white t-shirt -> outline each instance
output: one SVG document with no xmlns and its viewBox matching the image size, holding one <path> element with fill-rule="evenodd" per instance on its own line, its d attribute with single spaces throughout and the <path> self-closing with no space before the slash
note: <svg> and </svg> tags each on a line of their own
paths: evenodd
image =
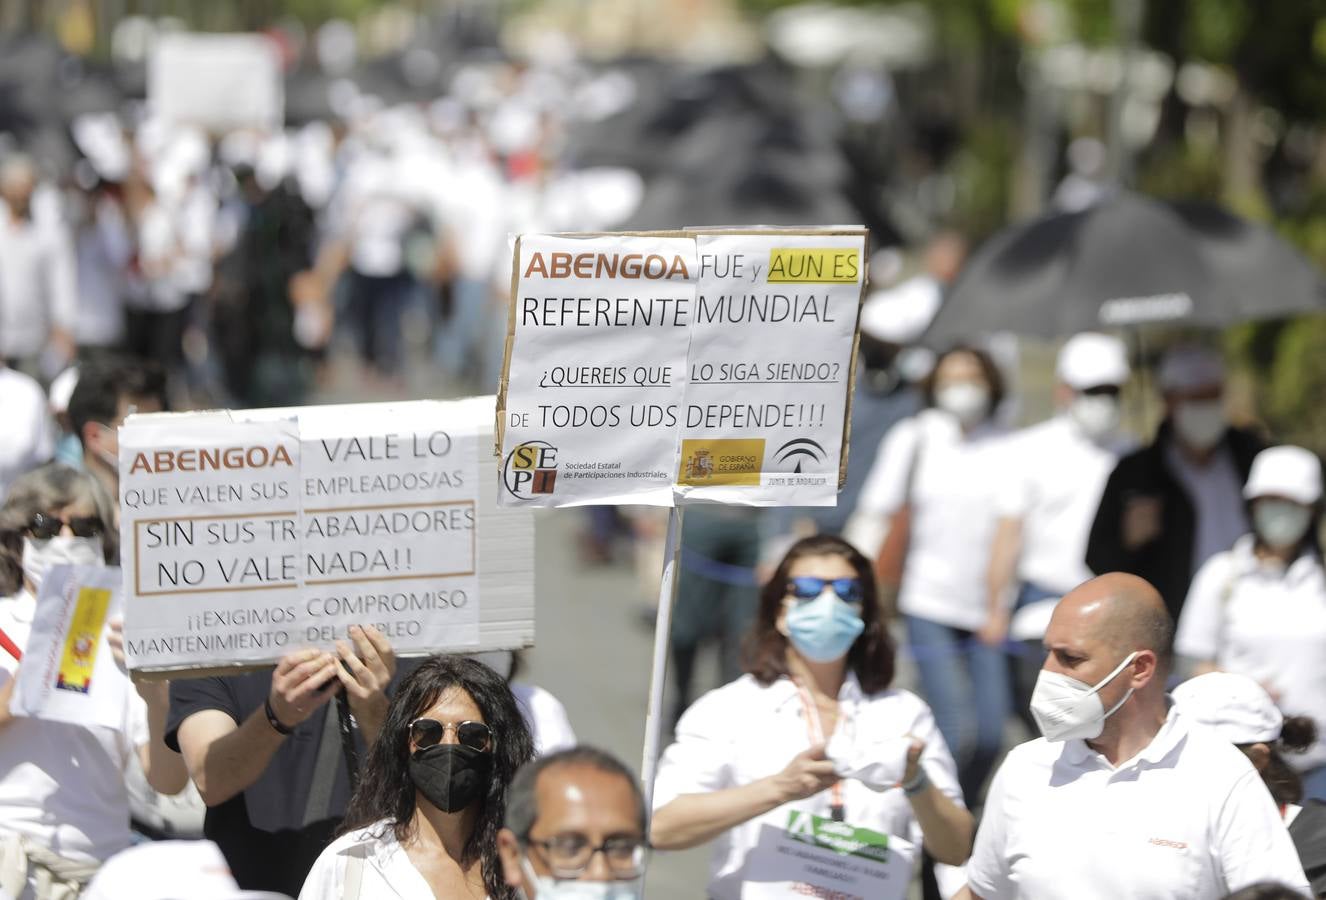
<svg viewBox="0 0 1326 900">
<path fill-rule="evenodd" d="M 515 697 L 533 737 L 536 755 L 542 756 L 577 745 L 576 738 L 564 706 L 553 694 L 535 685 L 520 683 L 510 683 L 510 689 Z"/>
<path fill-rule="evenodd" d="M 55 447 L 53 423 L 50 417 L 46 395 L 35 380 L 0 363 L 0 421 L 5 425 L 0 430 L 0 501 L 4 497 L 11 483 L 21 475 L 50 459 Z"/>
<path fill-rule="evenodd" d="M 886 434 L 844 535 L 868 556 L 875 556 L 885 535 L 889 517 L 911 502 L 911 528 L 899 600 L 901 612 L 966 630 L 980 629 L 986 618 L 986 575 L 997 518 L 996 498 L 1007 475 L 1006 432 L 995 425 L 982 425 L 965 437 L 953 416 L 932 408 L 899 423 Z M 915 468 L 909 497 L 908 480 L 915 460 Z"/>
<path fill-rule="evenodd" d="M 397 840 L 388 819 L 344 835 L 332 842 L 315 861 L 300 892 L 298 900 L 343 900 L 347 868 L 352 865 L 359 868 L 360 887 L 358 896 L 367 900 L 436 900 L 431 888 L 409 859 L 405 850 Z"/>
<path fill-rule="evenodd" d="M 1087 542 L 1105 485 L 1120 456 L 1132 448 L 1122 439 L 1093 442 L 1069 416 L 1061 415 L 1011 435 L 1008 446 L 1009 469 L 998 498 L 999 516 L 1022 520 L 1022 551 L 1017 572 L 1020 580 L 1061 595 L 1093 577 L 1085 562 Z"/>
<path fill-rule="evenodd" d="M 972 892 L 984 900 L 1071 898 L 1078 900 L 1214 900 L 1261 880 L 1276 881 L 1306 892 L 1308 883 L 1287 830 L 1258 773 L 1239 750 L 1209 729 L 1188 723 L 1172 706 L 1164 724 L 1145 750 L 1116 768 L 1081 740 L 1052 743 L 1040 738 L 1012 749 L 992 781 L 967 873 Z"/>
<path fill-rule="evenodd" d="M 1256 559 L 1252 535 L 1237 540 L 1232 549 L 1209 558 L 1194 579 L 1179 619 L 1175 645 L 1177 653 L 1193 659 L 1212 661 L 1222 670 L 1248 675 L 1272 691 L 1280 708 L 1288 715 L 1308 715 L 1316 721 L 1321 740 L 1305 754 L 1287 754 L 1284 759 L 1302 771 L 1326 764 L 1326 576 L 1319 556 L 1306 552 L 1285 569 Z"/>
<path fill-rule="evenodd" d="M 77 316 L 76 270 L 72 236 L 61 221 L 26 221 L 15 218 L 6 204 L 0 200 L 0 357 L 35 356 L 45 348 L 53 325 L 72 329 Z"/>
<path fill-rule="evenodd" d="M 136 692 L 128 692 L 131 701 L 125 705 L 123 725 L 119 730 L 96 726 L 87 727 L 29 718 L 15 718 L 0 730 L 0 832 L 14 832 L 69 859 L 86 863 L 102 861 L 130 844 L 129 811 L 125 775 L 131 757 L 148 739 L 146 705 Z M 0 600 L 0 627 L 21 649 L 26 645 L 35 609 L 33 596 L 25 591 Z M 18 663 L 0 649 L 0 685 L 13 676 Z"/>
<path fill-rule="evenodd" d="M 653 803 L 656 810 L 683 794 L 702 793 L 745 785 L 780 772 L 794 756 L 812 744 L 798 689 L 788 677 L 763 687 L 752 675 L 746 675 L 703 696 L 688 709 L 677 725 L 675 741 L 663 754 L 655 781 Z M 911 733 L 926 743 L 922 764 L 934 786 L 962 805 L 956 769 L 927 705 L 910 692 L 892 689 L 866 696 L 854 675 L 849 674 L 839 694 L 840 718 L 833 742 L 849 735 L 860 750 L 875 742 L 891 743 Z M 763 822 L 785 822 L 793 808 L 828 818 L 831 813 L 831 791 L 824 791 L 731 829 L 715 840 L 707 896 L 716 900 L 739 900 L 746 858 L 758 841 Z M 921 830 L 901 789 L 878 793 L 851 779 L 842 782 L 846 822 L 904 839 L 920 850 Z"/>
<path fill-rule="evenodd" d="M 1238 538 L 1250 530 L 1242 490 L 1242 479 L 1227 448 L 1222 445 L 1216 449 L 1205 466 L 1196 466 L 1185 457 L 1171 440 L 1165 447 L 1165 461 L 1184 489 L 1193 506 L 1195 522 L 1192 568 L 1194 575 L 1210 557 L 1231 547 Z"/>
</svg>

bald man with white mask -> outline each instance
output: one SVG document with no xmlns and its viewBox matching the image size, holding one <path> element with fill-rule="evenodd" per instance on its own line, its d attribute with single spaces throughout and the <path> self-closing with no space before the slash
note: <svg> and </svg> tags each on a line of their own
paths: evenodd
<svg viewBox="0 0 1326 900">
<path fill-rule="evenodd" d="M 1032 713 L 1044 736 L 1012 750 L 993 779 L 968 869 L 969 897 L 979 900 L 1058 898 L 1154 900 L 1219 898 L 1248 885 L 1269 879 L 1305 892 L 1309 887 L 1291 840 L 1262 781 L 1246 757 L 1213 732 L 1188 723 L 1163 691 L 1170 663 L 1173 623 L 1156 589 L 1136 576 L 1112 573 L 1087 582 L 1066 595 L 1054 612 L 1044 639 L 1048 654 L 1032 699 Z"/>
</svg>

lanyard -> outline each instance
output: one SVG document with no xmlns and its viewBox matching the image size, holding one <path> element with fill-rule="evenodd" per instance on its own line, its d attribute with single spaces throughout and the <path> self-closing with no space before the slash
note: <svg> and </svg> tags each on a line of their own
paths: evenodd
<svg viewBox="0 0 1326 900">
<path fill-rule="evenodd" d="M 18 647 L 4 631 L 0 628 L 0 648 L 7 652 L 15 661 L 21 661 L 22 653 Z"/>
<path fill-rule="evenodd" d="M 827 743 L 818 709 L 806 688 L 797 682 L 797 689 L 803 708 L 809 736 L 812 745 Z M 835 821 L 845 821 L 845 809 L 843 797 L 842 782 L 838 779 L 831 787 L 831 818 Z M 838 718 L 842 718 L 841 710 Z"/>
</svg>

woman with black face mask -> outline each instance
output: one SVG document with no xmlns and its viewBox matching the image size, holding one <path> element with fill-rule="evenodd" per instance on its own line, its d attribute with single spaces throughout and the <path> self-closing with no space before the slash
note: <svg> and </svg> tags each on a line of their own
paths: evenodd
<svg viewBox="0 0 1326 900">
<path fill-rule="evenodd" d="M 317 859 L 300 894 L 300 900 L 341 900 L 345 898 L 397 897 L 401 900 L 449 900 L 463 898 L 506 900 L 515 896 L 504 883 L 495 839 L 503 821 L 509 784 L 520 766 L 533 756 L 532 739 L 506 681 L 486 665 L 461 656 L 438 656 L 426 661 L 402 682 L 391 703 L 378 739 L 370 750 L 344 821 L 343 832 Z"/>
</svg>

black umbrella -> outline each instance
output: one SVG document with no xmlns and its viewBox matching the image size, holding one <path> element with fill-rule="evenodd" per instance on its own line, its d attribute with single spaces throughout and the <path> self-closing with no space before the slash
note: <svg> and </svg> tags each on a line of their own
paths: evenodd
<svg viewBox="0 0 1326 900">
<path fill-rule="evenodd" d="M 1159 201 L 1123 191 L 1079 212 L 1053 214 L 1005 229 L 989 240 L 966 265 L 927 334 L 927 342 L 937 346 L 997 331 L 1052 338 L 1091 329 L 1170 323 L 1219 327 L 1247 320 L 1326 310 L 1326 291 L 1320 271 L 1272 232 L 1211 204 Z"/>
</svg>

